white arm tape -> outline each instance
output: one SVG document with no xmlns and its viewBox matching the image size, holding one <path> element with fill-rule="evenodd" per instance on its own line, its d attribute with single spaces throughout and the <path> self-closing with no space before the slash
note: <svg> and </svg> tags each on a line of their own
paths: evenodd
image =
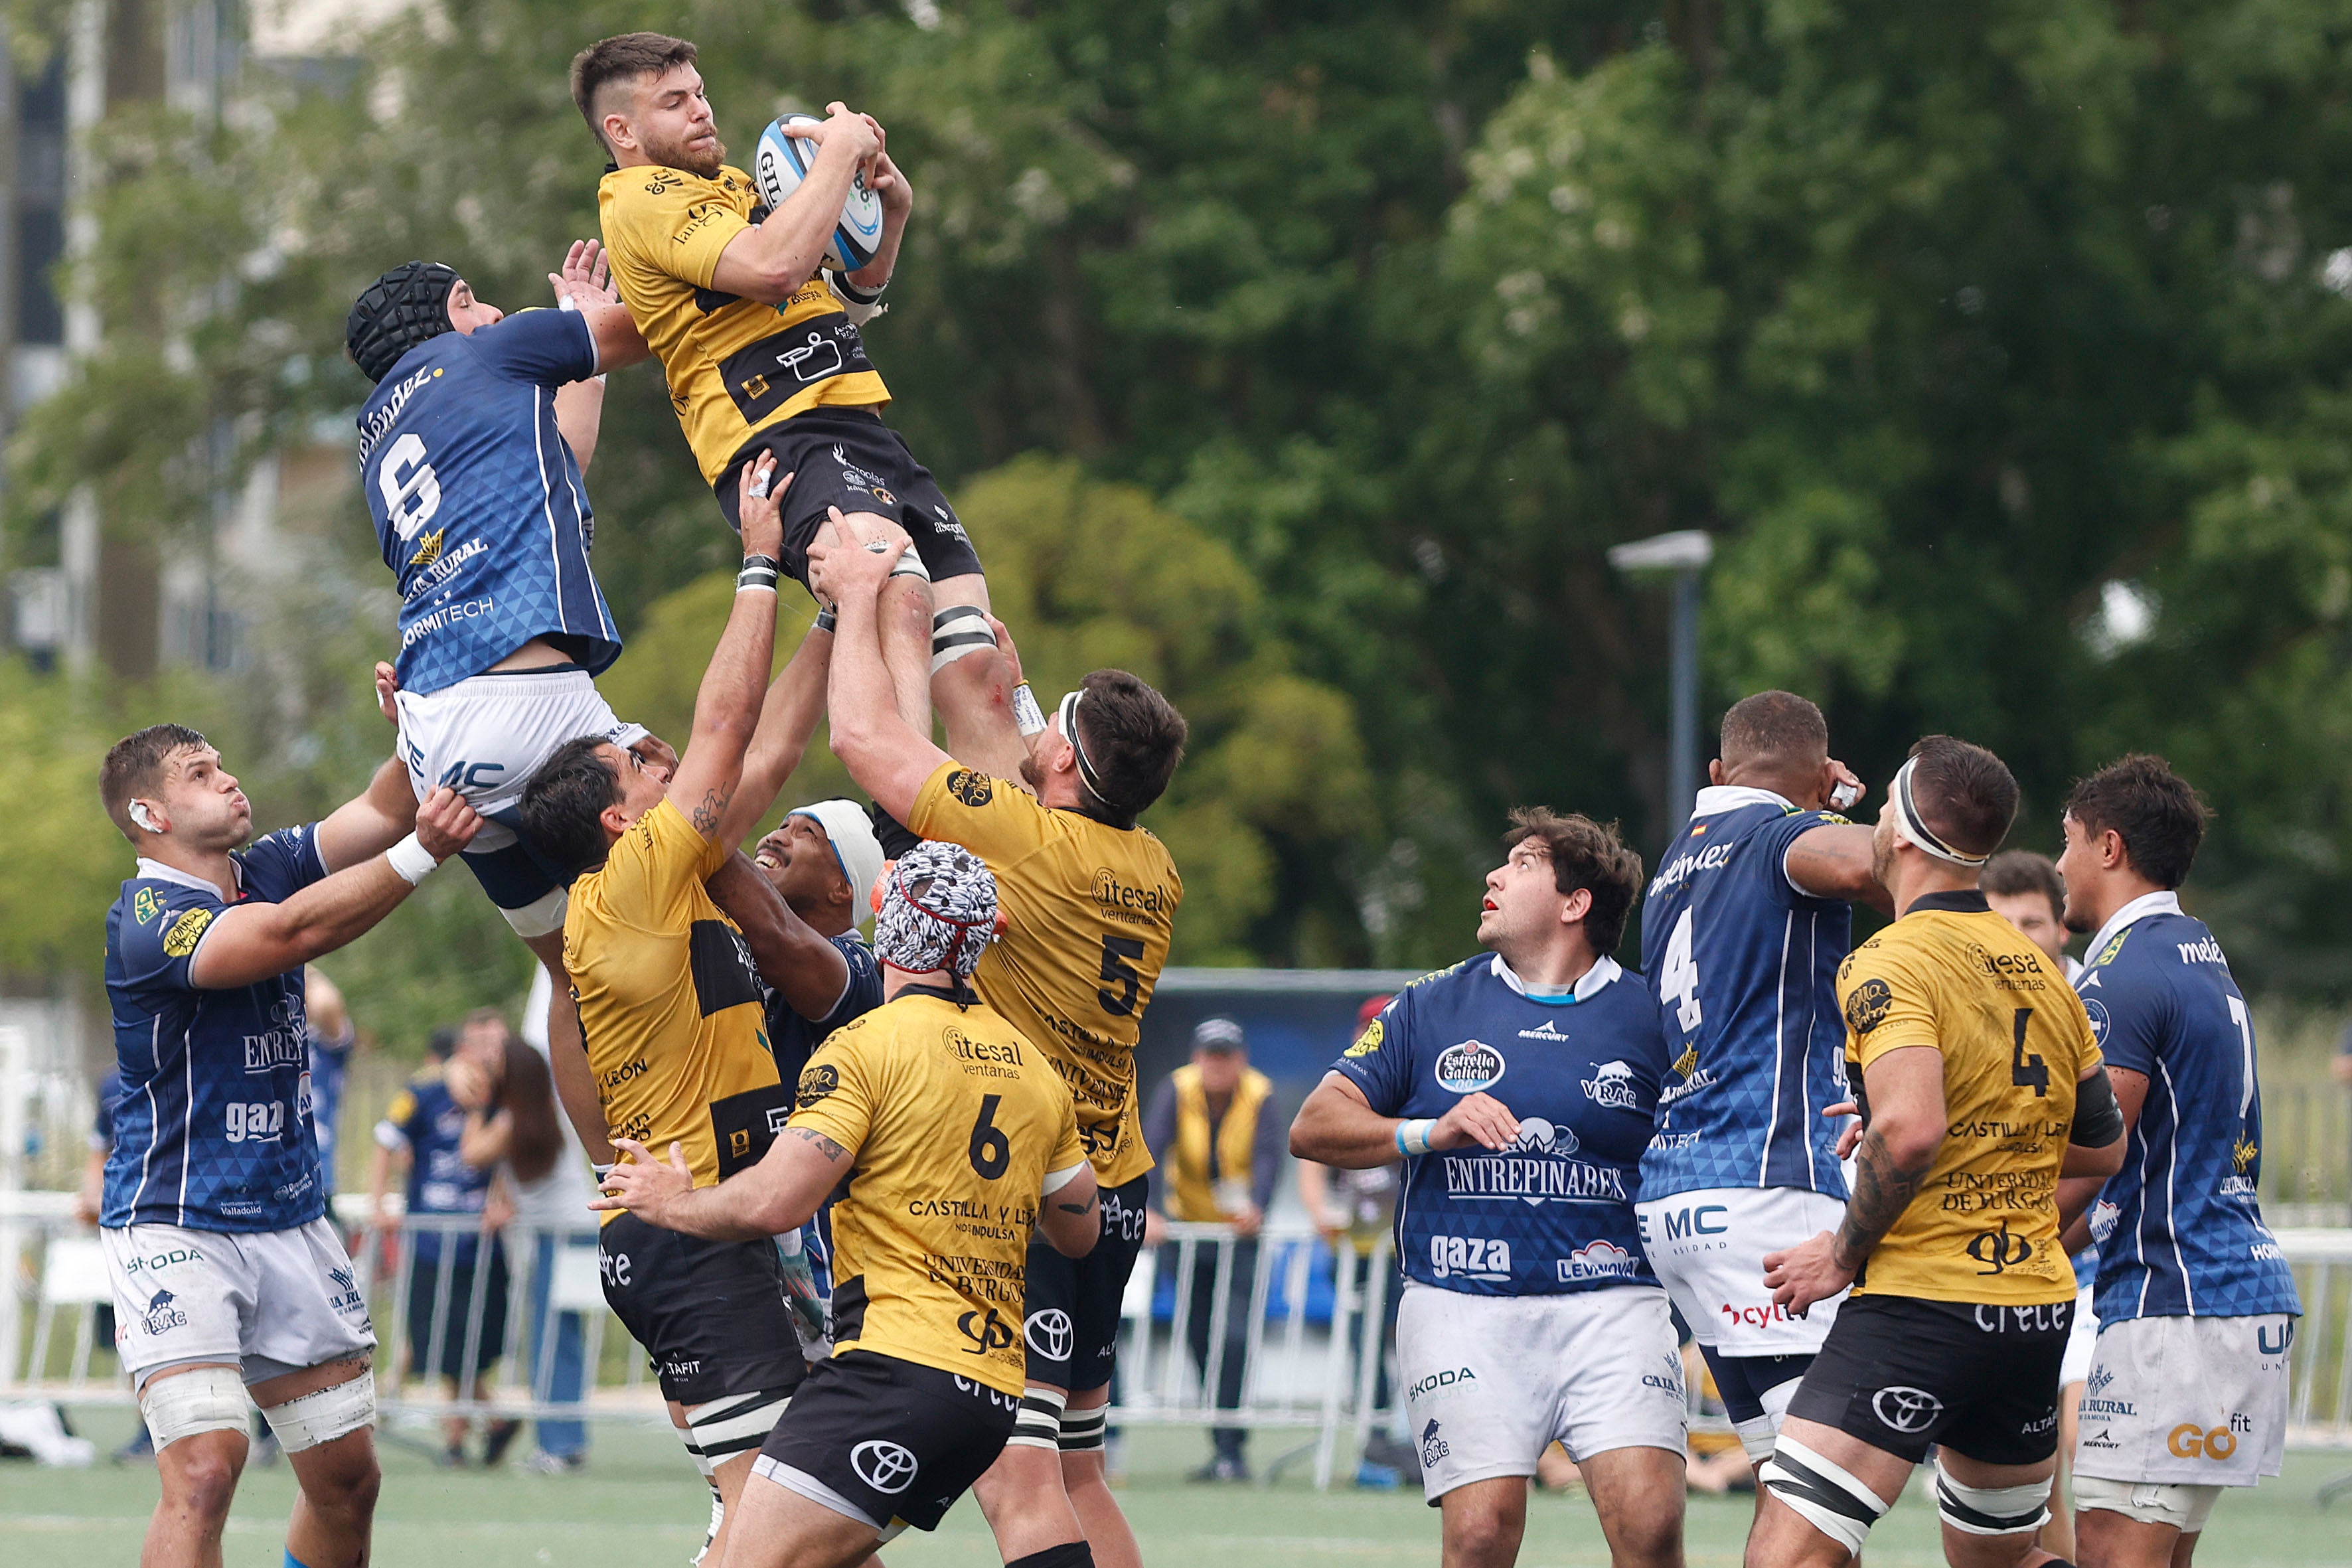
<svg viewBox="0 0 2352 1568">
<path fill-rule="evenodd" d="M 1079 1173 L 1087 1167 L 1087 1162 L 1082 1162 L 1062 1170 L 1049 1173 L 1043 1178 L 1042 1195 L 1050 1195 L 1061 1190 L 1074 1181 Z"/>
<path fill-rule="evenodd" d="M 439 862 L 422 844 L 417 836 L 413 832 L 386 851 L 385 857 L 392 869 L 412 886 L 417 885 L 438 866 Z"/>
</svg>

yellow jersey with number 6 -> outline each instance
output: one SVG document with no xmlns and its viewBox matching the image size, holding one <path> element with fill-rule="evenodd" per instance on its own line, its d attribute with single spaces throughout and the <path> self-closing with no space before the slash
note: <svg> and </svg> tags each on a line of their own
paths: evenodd
<svg viewBox="0 0 2352 1568">
<path fill-rule="evenodd" d="M 1847 1028 L 1847 1072 L 1868 1115 L 1863 1082 L 1867 1068 L 1893 1050 L 1924 1046 L 1940 1054 L 1947 1130 L 1926 1184 L 1870 1255 L 1853 1287 L 1856 1293 L 1987 1304 L 2034 1304 L 2073 1300 L 2077 1289 L 2056 1225 L 2056 1186 L 2074 1118 L 2078 1079 L 2102 1060 L 2082 1003 L 2052 961 L 1973 891 L 1929 894 L 1846 957 L 1836 985 Z"/>
<path fill-rule="evenodd" d="M 961 1374 L 1017 1399 L 1024 1388 L 1025 1258 L 1047 1174 L 1074 1170 L 1085 1160 L 1069 1097 L 1038 1050 L 984 1005 L 961 1007 L 937 991 L 908 990 L 832 1034 L 802 1070 L 788 1131 L 817 1134 L 851 1152 L 845 1197 L 832 1208 L 834 1342 Z"/>
<path fill-rule="evenodd" d="M 979 995 L 1046 1053 L 1075 1098 L 1078 1129 L 1101 1185 L 1111 1188 L 1150 1171 L 1154 1163 L 1141 1136 L 1133 1058 L 1143 1016 L 1166 960 L 1182 884 L 1165 846 L 1143 828 L 1119 829 L 1073 810 L 1049 808 L 1016 786 L 950 763 L 943 763 L 920 790 L 907 826 L 923 837 L 957 843 L 982 856 L 995 878 L 1007 930 L 985 952 L 972 979 Z"/>
</svg>

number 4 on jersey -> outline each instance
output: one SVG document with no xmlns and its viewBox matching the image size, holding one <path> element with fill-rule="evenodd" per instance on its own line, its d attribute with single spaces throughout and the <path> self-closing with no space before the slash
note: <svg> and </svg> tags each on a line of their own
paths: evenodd
<svg viewBox="0 0 2352 1568">
<path fill-rule="evenodd" d="M 1702 1009 L 1698 995 L 1699 973 L 1693 958 L 1693 913 L 1687 907 L 1682 912 L 1669 937 L 1660 975 L 1661 1000 L 1674 1000 L 1678 1004 L 1676 1016 L 1679 1026 L 1685 1031 L 1695 1031 L 1702 1022 Z"/>
</svg>

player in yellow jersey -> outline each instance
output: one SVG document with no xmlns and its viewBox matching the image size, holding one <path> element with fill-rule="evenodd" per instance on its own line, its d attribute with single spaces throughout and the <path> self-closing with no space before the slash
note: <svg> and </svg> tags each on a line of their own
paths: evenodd
<svg viewBox="0 0 2352 1568">
<path fill-rule="evenodd" d="M 835 1355 L 818 1363 L 766 1442 L 732 1526 L 728 1568 L 847 1568 L 908 1526 L 929 1531 L 1002 1450 L 1024 1398 L 1020 1313 L 1033 1230 L 1058 1255 L 1085 1256 L 1099 1237 L 1096 1190 L 1069 1098 L 1045 1056 L 966 984 L 996 928 L 996 883 L 977 856 L 954 845 L 925 843 L 898 860 L 877 914 L 875 947 L 887 970 L 885 1004 L 832 1034 L 803 1069 L 791 1122 L 760 1163 L 713 1186 L 700 1184 L 677 1144 L 664 1164 L 635 1140 L 621 1144 L 632 1161 L 611 1171 L 600 1208 L 627 1208 L 635 1219 L 703 1237 L 748 1244 L 805 1222 L 835 1190 Z M 1030 1552 L 1005 1542 L 1010 1568 L 1084 1568 L 1092 1562 L 1082 1541 Z"/>
<path fill-rule="evenodd" d="M 934 692 L 951 751 L 982 767 L 1013 768 L 1020 751 L 1004 749 L 1011 688 L 988 626 L 986 584 L 970 538 L 932 477 L 878 416 L 890 395 L 867 357 L 859 332 L 890 279 L 915 198 L 872 119 L 833 103 L 825 119 L 790 131 L 818 147 L 805 180 L 772 212 L 764 207 L 751 175 L 727 163 L 691 42 L 648 32 L 605 38 L 579 53 L 570 73 L 574 100 L 614 163 L 597 191 L 604 242 L 620 294 L 664 369 L 674 405 L 703 476 L 728 508 L 738 470 L 765 451 L 797 477 L 784 517 L 786 573 L 805 583 L 805 551 L 834 505 L 901 527 L 914 541 L 886 598 L 887 637 L 908 649 L 893 697 L 908 723 L 927 733 Z M 872 260 L 856 271 L 825 273 L 820 264 L 853 181 L 863 174 L 883 208 L 883 228 Z"/>
<path fill-rule="evenodd" d="M 1160 693 L 1128 671 L 1096 670 L 1063 700 L 1019 768 L 1030 789 L 958 764 L 893 710 L 876 602 L 898 547 L 864 521 L 834 511 L 839 543 L 818 541 L 811 563 L 840 617 L 829 683 L 832 747 L 876 803 L 924 837 L 961 843 L 984 858 L 1000 885 L 1007 929 L 973 975 L 978 994 L 1046 1053 L 1074 1094 L 1078 1128 L 1102 1189 L 1102 1244 L 1077 1263 L 1032 1247 L 1024 1325 L 1029 1385 L 1020 1426 L 977 1495 L 1007 1552 L 1031 1552 L 1084 1538 L 1107 1568 L 1127 1568 L 1139 1561 L 1131 1534 L 1103 1478 L 1102 1447 L 1122 1296 L 1143 1237 L 1150 1154 L 1140 1137 L 1133 1058 L 1141 1021 L 1166 959 L 1182 883 L 1164 846 L 1136 819 L 1162 795 L 1181 757 L 1185 721 Z"/>
<path fill-rule="evenodd" d="M 811 708 L 831 634 L 816 630 L 763 700 L 772 650 L 781 518 L 770 482 L 782 479 L 771 459 L 743 473 L 740 499 L 747 552 L 731 613 L 698 694 L 691 737 L 673 770 L 591 737 L 558 747 L 527 783 L 520 807 L 526 831 L 561 866 L 576 868 L 564 921 L 563 955 L 604 1121 L 613 1135 L 683 1146 L 697 1179 L 707 1184 L 760 1160 L 790 1108 L 763 1031 L 762 989 L 743 935 L 705 887 L 772 799 L 797 754 L 796 723 L 761 726 L 763 710 Z M 600 1263 L 608 1303 L 648 1354 L 682 1439 L 723 1505 L 742 1487 L 758 1447 L 804 1371 L 777 1251 L 772 1243 L 710 1245 L 615 1215 L 600 1234 Z M 714 1545 L 725 1532 L 714 1513 Z"/>
<path fill-rule="evenodd" d="M 1772 1455 L 1758 1471 L 1763 1495 L 1746 1553 L 1750 1568 L 1847 1563 L 1932 1445 L 1938 1448 L 1937 1491 L 1946 1556 L 1954 1568 L 2027 1568 L 2059 1561 L 2034 1544 L 2051 1490 L 2056 1443 L 2056 1390 L 2076 1295 L 2057 1196 L 2059 1177 L 2112 1173 L 2123 1157 L 2122 1121 L 2083 1005 L 2055 964 L 1989 905 L 1978 884 L 1981 867 L 2008 832 L 2019 804 L 2015 780 L 1992 752 L 1944 735 L 1923 739 L 1892 783 L 1874 836 L 1874 870 L 1892 895 L 1896 921 L 1848 955 L 1837 976 L 1854 1100 L 1830 1113 L 1863 1112 L 1853 1195 L 1840 1227 L 1762 1260 L 1776 1304 L 1795 1315 L 1852 1286 L 1852 1292 L 1790 1403 Z"/>
</svg>

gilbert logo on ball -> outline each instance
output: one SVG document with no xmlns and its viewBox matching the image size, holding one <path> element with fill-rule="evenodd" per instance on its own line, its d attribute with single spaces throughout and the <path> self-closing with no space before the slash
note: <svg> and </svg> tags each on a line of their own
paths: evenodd
<svg viewBox="0 0 2352 1568">
<path fill-rule="evenodd" d="M 818 154 L 819 142 L 785 134 L 783 125 L 822 123 L 815 116 L 794 114 L 781 117 L 761 131 L 751 171 L 761 201 L 772 210 L 779 207 L 797 190 Z M 837 272 L 856 271 L 870 263 L 878 249 L 883 227 L 883 206 L 861 174 L 856 178 L 833 230 L 823 260 L 824 266 Z"/>
</svg>

